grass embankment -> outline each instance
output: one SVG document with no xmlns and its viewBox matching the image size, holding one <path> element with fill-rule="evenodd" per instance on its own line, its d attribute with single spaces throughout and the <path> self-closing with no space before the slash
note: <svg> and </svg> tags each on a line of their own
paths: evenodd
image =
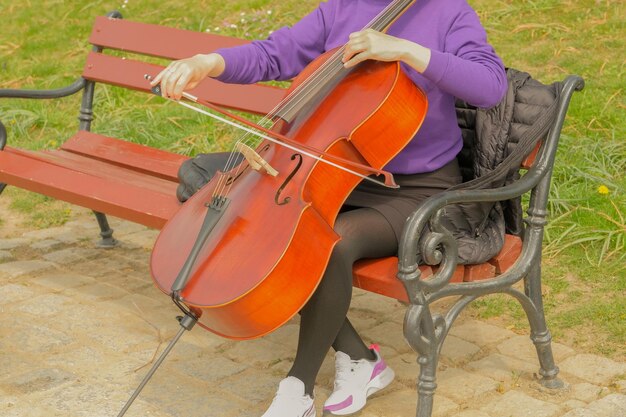
<svg viewBox="0 0 626 417">
<path fill-rule="evenodd" d="M 624 56 L 626 37 L 623 23 L 624 5 L 621 1 L 569 0 L 540 0 L 529 2 L 506 0 L 472 0 L 472 4 L 480 15 L 492 42 L 508 66 L 524 70 L 545 83 L 559 80 L 572 73 L 584 76 L 586 89 L 575 96 L 570 108 L 556 162 L 550 207 L 551 222 L 547 228 L 544 267 L 547 316 L 553 333 L 561 340 L 623 360 L 626 356 L 626 176 L 626 129 L 624 121 Z M 208 1 L 183 1 L 173 5 L 152 1 L 131 1 L 94 1 L 89 3 L 53 1 L 0 2 L 0 13 L 6 23 L 0 26 L 0 88 L 53 88 L 68 85 L 80 74 L 89 47 L 87 40 L 94 16 L 116 9 L 121 10 L 127 19 L 194 30 L 215 32 L 253 39 L 267 36 L 272 29 L 294 22 L 318 2 L 311 0 L 271 2 L 267 0 L 235 0 L 225 4 Z M 160 99 L 113 88 L 99 87 L 97 91 L 95 131 L 186 154 L 222 149 L 234 133 L 202 117 Z M 10 145 L 34 149 L 53 148 L 76 131 L 79 96 L 53 101 L 4 100 L 0 102 L 0 119 L 8 126 Z M 71 217 L 71 206 L 11 188 L 7 190 L 15 209 L 31 214 L 30 221 L 40 228 L 60 223 Z M 477 303 L 473 314 L 510 320 L 513 326 L 525 326 L 522 312 L 507 298 L 491 297 Z"/>
</svg>

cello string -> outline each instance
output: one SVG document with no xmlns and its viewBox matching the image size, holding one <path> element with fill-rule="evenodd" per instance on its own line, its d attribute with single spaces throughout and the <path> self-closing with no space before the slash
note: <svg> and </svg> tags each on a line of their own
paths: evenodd
<svg viewBox="0 0 626 417">
<path fill-rule="evenodd" d="M 287 109 L 294 109 L 306 99 L 309 99 L 310 91 L 320 86 L 328 79 L 330 75 L 334 75 L 343 68 L 343 63 L 337 59 L 345 50 L 345 45 L 343 45 L 323 64 L 311 74 L 311 76 L 289 94 L 262 119 L 257 123 L 261 125 L 268 123 L 279 111 Z M 394 9 L 406 7 L 400 0 L 396 0 L 388 6 L 368 23 L 364 29 L 375 26 L 377 22 L 383 23 L 388 15 L 394 16 L 398 13 Z M 234 156 L 236 152 L 232 152 L 224 168 L 225 172 L 230 171 L 234 165 L 236 159 Z M 248 139 L 246 143 L 246 138 L 253 136 L 248 132 L 241 137 L 236 143 L 236 145 L 243 143 L 245 144 L 252 143 L 253 138 Z M 227 180 L 221 178 L 214 192 L 214 196 L 224 191 L 225 187 L 223 183 Z M 240 163 L 234 177 L 238 176 L 242 168 L 242 164 Z M 232 181 L 225 194 L 228 194 L 234 181 Z"/>
<path fill-rule="evenodd" d="M 295 151 L 326 164 L 330 165 L 339 169 L 357 176 L 361 178 L 382 186 L 387 186 L 385 183 L 359 173 L 329 160 L 325 160 L 320 156 L 314 154 L 308 151 L 273 138 L 262 133 L 256 132 L 248 127 L 237 125 L 236 123 L 204 110 L 196 107 L 186 102 L 178 101 L 179 104 L 190 109 L 216 119 L 236 127 L 238 126 L 242 129 L 246 130 L 253 134 L 257 135 L 262 138 L 279 145 Z"/>
</svg>

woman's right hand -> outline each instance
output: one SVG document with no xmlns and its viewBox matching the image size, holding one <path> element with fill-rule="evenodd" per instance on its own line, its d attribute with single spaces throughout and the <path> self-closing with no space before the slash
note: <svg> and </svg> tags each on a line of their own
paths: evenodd
<svg viewBox="0 0 626 417">
<path fill-rule="evenodd" d="M 221 55 L 214 53 L 205 55 L 199 54 L 189 58 L 173 61 L 151 81 L 152 87 L 160 84 L 162 96 L 170 99 L 179 100 L 182 96 L 183 91 L 191 89 L 197 86 L 201 81 L 207 77 L 216 77 L 222 74 L 225 68 L 225 62 Z"/>
</svg>

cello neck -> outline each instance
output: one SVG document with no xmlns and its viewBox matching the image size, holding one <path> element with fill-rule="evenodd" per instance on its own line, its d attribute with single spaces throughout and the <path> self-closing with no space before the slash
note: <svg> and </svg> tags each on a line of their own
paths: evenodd
<svg viewBox="0 0 626 417">
<path fill-rule="evenodd" d="M 411 6 L 417 0 L 396 0 L 391 3 L 363 29 L 372 29 L 377 31 L 384 32 L 405 12 L 407 8 Z"/>
<path fill-rule="evenodd" d="M 336 50 L 330 58 L 284 99 L 272 113 L 268 115 L 270 119 L 278 117 L 289 124 L 305 108 L 320 100 L 352 70 L 344 67 L 342 61 L 344 46 Z M 394 0 L 363 28 L 384 32 L 417 0 Z"/>
</svg>

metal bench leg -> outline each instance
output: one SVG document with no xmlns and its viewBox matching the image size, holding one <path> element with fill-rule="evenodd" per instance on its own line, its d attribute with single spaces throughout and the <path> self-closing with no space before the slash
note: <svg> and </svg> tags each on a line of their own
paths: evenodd
<svg viewBox="0 0 626 417">
<path fill-rule="evenodd" d="M 442 317 L 438 315 L 432 316 L 428 306 L 422 298 L 423 305 L 412 305 L 408 307 L 404 321 L 404 335 L 409 344 L 418 355 L 417 361 L 420 366 L 420 372 L 417 384 L 417 400 L 416 417 L 431 417 L 435 391 L 437 387 L 436 380 L 436 373 L 439 356 L 440 347 L 446 334 L 446 324 Z"/>
<path fill-rule="evenodd" d="M 94 211 L 97 220 L 101 230 L 100 235 L 102 239 L 96 245 L 101 248 L 111 248 L 116 247 L 119 243 L 113 236 L 113 231 L 110 227 L 108 220 L 105 214 L 98 212 Z"/>
<path fill-rule="evenodd" d="M 552 337 L 547 327 L 544 313 L 541 289 L 541 269 L 540 262 L 537 262 L 531 269 L 529 273 L 524 280 L 526 297 L 529 297 L 534 305 L 534 309 L 526 310 L 531 328 L 531 338 L 536 348 L 540 365 L 539 373 L 542 377 L 541 382 L 545 387 L 553 389 L 563 388 L 564 384 L 558 377 L 559 369 L 556 365 L 554 359 L 551 345 Z"/>
<path fill-rule="evenodd" d="M 418 393 L 418 400 L 416 413 L 416 417 L 431 417 L 432 413 L 435 390 L 437 386 L 436 381 L 436 371 L 438 360 L 438 354 L 435 352 L 426 356 L 419 355 L 418 362 L 420 366 L 420 374 L 417 387 Z"/>
</svg>

